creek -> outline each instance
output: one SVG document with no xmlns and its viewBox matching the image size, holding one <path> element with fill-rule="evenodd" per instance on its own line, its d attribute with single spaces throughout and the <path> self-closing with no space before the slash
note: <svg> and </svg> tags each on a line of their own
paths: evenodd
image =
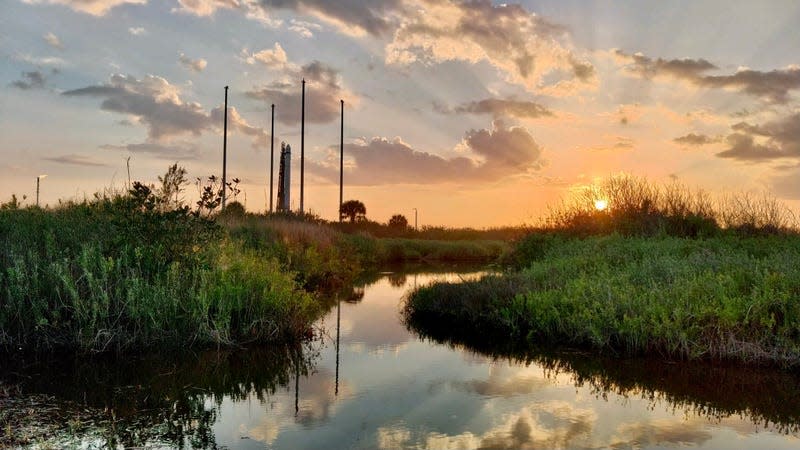
<svg viewBox="0 0 800 450">
<path fill-rule="evenodd" d="M 318 325 L 317 339 L 301 346 L 201 352 L 167 357 L 154 355 L 131 358 L 35 361 L 19 358 L 0 367 L 0 445 L 48 448 L 228 448 L 232 449 L 557 448 L 797 448 L 800 444 L 800 375 L 779 370 L 635 359 L 622 359 L 570 350 L 546 351 L 521 350 L 458 330 L 421 330 L 405 325 L 401 314 L 403 298 L 413 287 L 441 279 L 455 280 L 481 275 L 479 271 L 449 269 L 419 273 L 386 272 L 332 301 L 330 310 Z"/>
</svg>

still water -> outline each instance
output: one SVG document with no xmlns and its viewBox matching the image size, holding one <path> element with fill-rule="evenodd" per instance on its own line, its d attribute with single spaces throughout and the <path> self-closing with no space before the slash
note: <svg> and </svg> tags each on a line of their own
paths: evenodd
<svg viewBox="0 0 800 450">
<path fill-rule="evenodd" d="M 629 448 L 800 448 L 800 375 L 779 371 L 606 358 L 580 352 L 534 353 L 500 348 L 468 334 L 457 339 L 446 335 L 406 329 L 400 311 L 404 296 L 412 287 L 440 279 L 479 276 L 475 273 L 384 274 L 335 303 L 319 325 L 321 338 L 301 348 L 258 349 L 119 361 L 71 362 L 55 370 L 39 364 L 16 364 L 17 369 L 4 371 L 0 391 L 0 424 L 5 423 L 5 443 L 16 432 L 16 444 L 54 448 L 143 447 L 147 448 L 314 449 Z"/>
</svg>

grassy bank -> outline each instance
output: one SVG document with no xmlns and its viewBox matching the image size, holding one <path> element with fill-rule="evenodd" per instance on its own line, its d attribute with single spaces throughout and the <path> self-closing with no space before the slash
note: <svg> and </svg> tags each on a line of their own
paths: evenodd
<svg viewBox="0 0 800 450">
<path fill-rule="evenodd" d="M 359 274 L 391 262 L 422 261 L 463 262 L 492 262 L 509 249 L 506 243 L 498 241 L 442 241 L 375 237 L 363 232 L 347 233 L 311 215 L 248 215 L 240 204 L 233 201 L 223 213 L 218 213 L 219 200 L 211 189 L 195 210 L 178 201 L 183 170 L 174 165 L 160 180 L 164 185 L 159 189 L 136 182 L 128 192 L 95 195 L 92 200 L 63 203 L 54 208 L 22 207 L 15 201 L 0 205 L 0 350 L 67 350 L 82 352 L 129 351 L 161 346 L 178 347 L 240 344 L 253 341 L 300 340 L 309 335 L 313 323 L 324 311 L 323 292 L 348 286 Z"/>
<path fill-rule="evenodd" d="M 728 360 L 786 366 L 800 366 L 800 300 L 800 237 L 795 230 L 793 218 L 786 208 L 771 199 L 745 195 L 714 200 L 709 196 L 677 185 L 657 186 L 639 178 L 613 178 L 553 210 L 538 231 L 521 240 L 503 258 L 508 272 L 473 282 L 441 283 L 419 289 L 411 295 L 404 310 L 409 322 L 421 324 L 445 323 L 480 334 L 490 333 L 501 339 L 585 347 L 609 353 L 632 355 L 660 355 L 668 358 Z M 600 198 L 607 209 L 595 208 Z"/>
<path fill-rule="evenodd" d="M 588 347 L 601 351 L 630 355 L 653 354 L 682 359 L 720 359 L 794 366 L 800 364 L 800 273 L 800 236 L 741 237 L 730 236 L 695 240 L 674 237 L 644 238 L 611 236 L 558 241 L 542 246 L 542 252 L 526 269 L 473 282 L 436 284 L 416 291 L 407 301 L 406 314 L 410 321 L 437 319 L 454 326 L 530 342 Z"/>
<path fill-rule="evenodd" d="M 3 208 L 0 212 L 0 347 L 7 350 L 19 348 L 37 350 L 67 349 L 85 352 L 137 349 L 165 345 L 177 347 L 199 344 L 228 344 L 255 341 L 294 339 L 307 333 L 312 322 L 319 314 L 317 302 L 297 284 L 295 277 L 269 250 L 248 248 L 229 236 L 213 222 L 190 213 L 187 208 L 159 210 L 130 195 L 115 195 L 78 203 L 65 204 L 50 210 L 35 208 Z"/>
<path fill-rule="evenodd" d="M 268 248 L 295 272 L 306 286 L 317 286 L 323 279 L 338 285 L 345 284 L 360 272 L 393 263 L 418 262 L 436 262 L 493 263 L 511 250 L 511 242 L 497 239 L 446 239 L 378 237 L 362 230 L 348 229 L 345 233 L 339 224 L 332 224 L 309 216 L 301 217 L 290 215 L 264 215 L 246 214 L 240 216 L 219 218 L 218 222 L 227 230 L 231 236 L 249 248 Z"/>
</svg>

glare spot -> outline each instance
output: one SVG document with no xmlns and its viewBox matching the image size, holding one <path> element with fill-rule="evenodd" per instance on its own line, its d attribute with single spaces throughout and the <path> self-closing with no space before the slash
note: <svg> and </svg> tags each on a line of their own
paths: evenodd
<svg viewBox="0 0 800 450">
<path fill-rule="evenodd" d="M 601 211 L 605 210 L 608 206 L 608 204 L 607 200 L 603 199 L 596 199 L 594 203 L 596 210 Z"/>
</svg>

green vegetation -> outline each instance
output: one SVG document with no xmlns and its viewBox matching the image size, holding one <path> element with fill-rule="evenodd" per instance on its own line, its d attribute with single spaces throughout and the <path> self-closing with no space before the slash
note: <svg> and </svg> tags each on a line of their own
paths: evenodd
<svg viewBox="0 0 800 450">
<path fill-rule="evenodd" d="M 311 295 L 298 288 L 292 276 L 267 252 L 246 248 L 227 237 L 217 225 L 190 213 L 186 207 L 159 212 L 152 193 L 142 197 L 135 193 L 64 205 L 52 210 L 34 208 L 1 210 L 0 218 L 0 347 L 39 349 L 67 348 L 82 351 L 122 350 L 163 344 L 182 345 L 193 343 L 227 344 L 236 342 L 293 338 L 306 333 L 319 308 Z"/>
<path fill-rule="evenodd" d="M 641 180 L 613 180 L 628 197 L 611 197 L 608 204 L 617 206 L 617 211 L 591 211 L 577 208 L 563 210 L 551 220 L 558 225 L 531 235 L 520 243 L 504 260 L 512 268 L 504 274 L 488 276 L 476 282 L 440 283 L 421 288 L 410 296 L 404 313 L 411 324 L 438 324 L 522 342 L 588 347 L 599 351 L 630 355 L 657 355 L 669 358 L 726 360 L 787 366 L 800 366 L 800 266 L 800 236 L 791 232 L 774 202 L 751 203 L 751 211 L 742 210 L 735 216 L 720 209 L 687 208 L 682 214 L 668 209 L 658 200 L 671 198 L 649 196 L 650 202 L 622 202 L 626 198 L 648 199 L 641 189 Z"/>
<path fill-rule="evenodd" d="M 201 196 L 193 210 L 184 204 L 182 197 L 187 171 L 173 164 L 159 180 L 160 187 L 134 182 L 128 192 L 99 194 L 89 201 L 62 203 L 54 208 L 22 207 L 14 196 L 10 202 L 0 205 L 0 350 L 44 350 L 67 349 L 83 352 L 126 351 L 160 346 L 227 345 L 256 341 L 297 340 L 310 336 L 312 323 L 324 312 L 323 291 L 345 287 L 364 271 L 391 262 L 416 261 L 439 261 L 492 262 L 509 249 L 506 242 L 474 241 L 465 242 L 383 238 L 376 238 L 363 230 L 343 230 L 312 215 L 285 214 L 251 215 L 235 199 L 238 190 L 236 178 L 224 188 L 218 178 L 196 179 Z M 229 191 L 233 200 L 220 212 L 222 188 Z"/>
</svg>

